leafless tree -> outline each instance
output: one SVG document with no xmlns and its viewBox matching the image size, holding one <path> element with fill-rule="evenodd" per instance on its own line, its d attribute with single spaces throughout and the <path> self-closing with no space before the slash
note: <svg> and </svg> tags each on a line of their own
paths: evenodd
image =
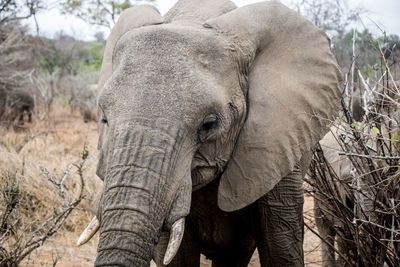
<svg viewBox="0 0 400 267">
<path fill-rule="evenodd" d="M 23 81 L 23 76 L 26 76 L 26 72 L 22 70 L 20 66 L 24 64 L 29 59 L 29 55 L 27 52 L 27 47 L 25 43 L 26 38 L 25 33 L 23 29 L 18 27 L 9 27 L 5 28 L 0 28 L 0 87 L 5 88 L 15 87 L 19 87 Z"/>
<path fill-rule="evenodd" d="M 347 27 L 352 23 L 358 20 L 360 15 L 366 13 L 366 10 L 359 8 L 353 9 L 349 7 L 346 0 L 294 0 L 291 5 L 301 14 L 307 17 L 318 27 L 326 32 L 342 34 L 345 32 Z"/>
<path fill-rule="evenodd" d="M 51 3 L 45 4 L 45 0 L 2 0 L 0 3 L 0 26 L 11 23 L 19 22 L 19 21 L 33 17 L 35 22 L 36 28 L 36 32 L 39 33 L 39 26 L 37 21 L 36 14 L 42 10 L 46 9 Z"/>
<path fill-rule="evenodd" d="M 105 27 L 110 28 L 115 24 L 116 20 L 121 12 L 125 9 L 135 4 L 143 2 L 153 2 L 154 0 L 141 1 L 141 0 L 132 1 L 128 0 L 113 0 L 109 1 L 95 0 L 65 0 L 62 5 L 65 13 L 72 14 L 85 21 L 91 24 Z"/>
</svg>

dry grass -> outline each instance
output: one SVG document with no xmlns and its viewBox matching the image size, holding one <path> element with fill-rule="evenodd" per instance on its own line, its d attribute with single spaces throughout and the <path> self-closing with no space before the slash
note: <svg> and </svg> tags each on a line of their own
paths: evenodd
<svg viewBox="0 0 400 267">
<path fill-rule="evenodd" d="M 72 164 L 76 163 L 80 158 L 80 153 L 85 145 L 86 145 L 90 153 L 86 170 L 87 175 L 95 175 L 95 171 L 97 156 L 97 127 L 95 123 L 84 123 L 79 115 L 73 114 L 66 108 L 55 108 L 53 113 L 51 113 L 49 120 L 39 121 L 35 120 L 34 124 L 28 126 L 27 130 L 16 132 L 7 130 L 0 128 L 0 156 L 0 171 L 16 172 L 19 182 L 23 189 L 37 197 L 44 209 L 50 209 L 53 205 L 52 201 L 58 198 L 51 191 L 51 184 L 47 182 L 46 175 L 46 171 L 51 175 L 61 175 L 67 170 L 73 171 Z M 87 181 L 87 198 L 90 199 L 93 195 L 100 183 L 100 180 L 90 177 Z M 44 214 L 38 214 L 39 217 Z"/>
<path fill-rule="evenodd" d="M 61 207 L 65 204 L 49 179 L 60 180 L 61 177 L 68 177 L 65 185 L 67 190 L 76 195 L 78 190 L 76 167 L 72 166 L 80 161 L 80 153 L 85 145 L 90 152 L 84 170 L 85 184 L 84 199 L 78 210 L 73 211 L 62 227 L 60 233 L 50 240 L 50 244 L 45 243 L 44 249 L 54 254 L 61 246 L 53 244 L 59 239 L 63 240 L 66 236 L 72 236 L 84 227 L 91 215 L 92 201 L 101 184 L 100 180 L 95 177 L 95 169 L 97 158 L 97 127 L 95 123 L 84 123 L 82 119 L 78 114 L 72 114 L 68 108 L 55 107 L 48 120 L 35 120 L 34 124 L 28 125 L 26 130 L 17 132 L 4 129 L 0 129 L 0 181 L 1 187 L 5 187 L 9 183 L 16 183 L 20 189 L 21 197 L 18 208 L 19 226 L 20 231 L 33 231 L 48 217 L 54 213 L 55 209 Z M 34 253 L 25 262 L 30 267 L 37 258 Z M 9 247 L 18 237 L 8 238 Z M 49 266 L 53 259 L 49 262 L 37 266 Z M 5 205 L 0 205 L 1 212 Z"/>
</svg>

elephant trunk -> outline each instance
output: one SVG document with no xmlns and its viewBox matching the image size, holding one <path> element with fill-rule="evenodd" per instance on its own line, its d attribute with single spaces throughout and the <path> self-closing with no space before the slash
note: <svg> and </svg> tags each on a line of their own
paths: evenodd
<svg viewBox="0 0 400 267">
<path fill-rule="evenodd" d="M 100 237 L 96 262 L 96 266 L 148 266 L 152 256 L 153 247 L 156 242 L 158 228 L 150 218 L 149 203 L 139 203 L 152 197 L 138 188 L 123 187 L 109 190 L 103 194 L 105 203 L 100 214 L 101 221 L 100 232 Z M 161 207 L 152 207 L 150 208 L 159 210 Z"/>
<path fill-rule="evenodd" d="M 135 125 L 135 132 L 125 130 L 122 134 L 117 132 L 116 141 L 105 180 L 104 190 L 99 204 L 98 215 L 100 222 L 100 238 L 95 266 L 149 266 L 153 255 L 154 247 L 163 228 L 170 228 L 175 222 L 188 214 L 190 206 L 191 181 L 182 167 L 182 160 L 179 154 L 182 147 L 182 137 L 178 134 L 161 134 L 158 130 L 154 131 L 146 127 L 142 128 Z M 190 171 L 190 161 L 186 166 Z M 180 160 L 180 164 L 176 164 Z"/>
</svg>

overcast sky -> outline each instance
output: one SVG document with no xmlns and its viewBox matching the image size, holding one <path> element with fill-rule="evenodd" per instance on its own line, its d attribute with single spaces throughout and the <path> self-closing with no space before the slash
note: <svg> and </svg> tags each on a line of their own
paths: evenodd
<svg viewBox="0 0 400 267">
<path fill-rule="evenodd" d="M 377 34 L 381 33 L 376 24 L 388 33 L 394 33 L 400 35 L 400 0 L 348 0 L 349 8 L 360 7 L 369 10 L 369 14 L 362 17 L 360 22 L 356 26 L 357 28 L 362 29 L 364 24 L 368 29 Z M 37 17 L 41 35 L 52 37 L 58 32 L 62 31 L 79 39 L 88 40 L 92 40 L 94 37 L 94 33 L 102 29 L 89 25 L 81 20 L 71 16 L 61 15 L 57 9 L 53 9 L 49 11 L 39 13 Z M 178 0 L 158 0 L 153 4 L 157 6 L 162 14 L 166 13 Z M 241 6 L 257 2 L 262 2 L 259 0 L 232 0 L 239 6 Z M 29 23 L 32 29 L 34 29 L 34 24 L 32 19 Z M 292 0 L 282 0 L 283 3 L 290 3 Z"/>
</svg>

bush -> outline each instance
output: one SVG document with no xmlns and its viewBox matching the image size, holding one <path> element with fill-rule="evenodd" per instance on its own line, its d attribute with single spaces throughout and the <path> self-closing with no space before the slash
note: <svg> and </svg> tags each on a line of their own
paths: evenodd
<svg viewBox="0 0 400 267">
<path fill-rule="evenodd" d="M 399 129 L 400 83 L 394 82 L 393 68 L 398 68 L 398 63 L 385 55 L 384 47 L 377 42 L 375 48 L 381 63 L 379 69 L 374 69 L 374 73 L 366 80 L 361 69 L 366 63 L 355 62 L 349 69 L 343 91 L 342 108 L 341 116 L 333 123 L 332 134 L 336 140 L 336 160 L 348 165 L 348 170 L 345 175 L 337 166 L 338 162 L 333 162 L 326 152 L 326 148 L 319 146 L 315 155 L 310 169 L 309 192 L 315 197 L 317 222 L 323 220 L 318 232 L 324 236 L 324 224 L 329 226 L 329 237 L 321 236 L 323 242 L 327 243 L 329 250 L 336 252 L 342 266 L 400 266 L 400 133 Z M 353 103 L 356 97 L 360 98 L 364 114 L 356 120 Z M 364 54 L 364 50 L 352 50 L 353 58 L 358 58 L 357 52 Z M 334 247 L 330 239 L 336 240 L 338 246 Z M 392 51 L 391 57 L 399 52 Z M 312 229 L 309 220 L 307 226 Z"/>
<path fill-rule="evenodd" d="M 36 249 L 40 247 L 51 237 L 57 233 L 71 213 L 82 201 L 85 182 L 83 172 L 86 160 L 88 156 L 88 152 L 85 147 L 81 154 L 81 161 L 75 164 L 79 182 L 71 181 L 71 169 L 66 169 L 60 177 L 58 177 L 51 173 L 45 168 L 42 168 L 42 175 L 46 178 L 47 183 L 40 183 L 41 178 L 36 178 L 41 186 L 40 193 L 35 193 L 34 188 L 29 188 L 21 186 L 24 178 L 24 166 L 17 170 L 11 170 L 0 175 L 0 190 L 1 194 L 0 199 L 5 205 L 0 206 L 0 266 L 18 266 L 21 261 L 29 255 Z M 46 203 L 42 203 L 37 197 L 43 194 L 42 190 L 46 190 L 46 199 L 52 199 L 52 208 L 49 210 Z"/>
</svg>

